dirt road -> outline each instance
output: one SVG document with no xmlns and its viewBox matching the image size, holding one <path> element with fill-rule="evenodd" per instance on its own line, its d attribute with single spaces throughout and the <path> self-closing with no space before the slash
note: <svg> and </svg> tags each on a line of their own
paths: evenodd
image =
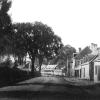
<svg viewBox="0 0 100 100">
<path fill-rule="evenodd" d="M 70 85 L 68 81 L 67 82 L 64 78 L 58 77 L 37 77 L 39 78 L 35 78 L 21 82 L 13 86 L 8 86 L 0 88 L 0 100 L 65 100 L 70 99 L 74 100 L 81 99 L 94 99 L 99 98 L 100 92 L 100 88 L 98 87 L 91 86 L 89 87 L 76 86 Z"/>
</svg>

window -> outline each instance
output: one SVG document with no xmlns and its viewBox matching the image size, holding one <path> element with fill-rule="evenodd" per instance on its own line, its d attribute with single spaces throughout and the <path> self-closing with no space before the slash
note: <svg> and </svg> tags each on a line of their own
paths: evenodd
<svg viewBox="0 0 100 100">
<path fill-rule="evenodd" d="M 81 73 L 82 73 L 82 77 L 85 78 L 85 68 L 82 68 Z"/>
<path fill-rule="evenodd" d="M 84 69 L 84 78 L 85 76 L 85 67 Z"/>
<path fill-rule="evenodd" d="M 81 64 L 83 64 L 84 63 L 84 59 L 81 59 Z"/>
<path fill-rule="evenodd" d="M 86 63 L 88 61 L 88 57 L 86 56 L 84 57 L 83 58 L 83 63 Z"/>
</svg>

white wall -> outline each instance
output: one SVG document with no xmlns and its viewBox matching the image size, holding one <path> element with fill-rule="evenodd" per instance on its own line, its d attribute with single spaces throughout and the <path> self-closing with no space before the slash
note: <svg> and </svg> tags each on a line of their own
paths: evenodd
<svg viewBox="0 0 100 100">
<path fill-rule="evenodd" d="M 97 75 L 95 72 L 96 68 L 95 70 L 95 66 L 98 66 L 100 66 L 100 62 L 94 62 L 94 81 L 97 82 L 98 80 L 98 72 L 97 70 Z M 98 71 L 98 67 L 97 68 Z"/>
<path fill-rule="evenodd" d="M 71 73 L 73 77 L 74 75 L 75 77 L 75 59 L 73 57 L 72 69 Z"/>
<path fill-rule="evenodd" d="M 81 73 L 81 78 L 84 79 L 90 79 L 89 72 L 89 63 L 81 65 L 81 70 L 82 68 Z M 84 73 L 84 69 L 85 71 L 85 76 Z"/>
</svg>

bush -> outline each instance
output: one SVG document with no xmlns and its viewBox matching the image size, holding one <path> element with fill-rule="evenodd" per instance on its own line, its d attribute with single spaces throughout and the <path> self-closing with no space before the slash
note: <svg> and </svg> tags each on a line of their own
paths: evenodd
<svg viewBox="0 0 100 100">
<path fill-rule="evenodd" d="M 26 71 L 23 71 L 17 68 L 11 68 L 11 64 L 9 60 L 7 60 L 7 61 L 0 64 L 0 86 L 5 85 L 12 84 L 26 79 L 30 77 L 29 76 Z"/>
<path fill-rule="evenodd" d="M 11 67 L 11 62 L 8 60 L 0 64 L 0 86 L 4 85 L 2 86 L 12 84 L 18 82 L 23 81 L 30 78 L 40 76 L 40 73 L 36 71 L 35 70 L 34 74 L 31 74 L 31 72 L 26 73 L 28 72 L 26 71 L 24 71 L 17 68 L 15 64 L 14 63 L 15 67 Z"/>
</svg>

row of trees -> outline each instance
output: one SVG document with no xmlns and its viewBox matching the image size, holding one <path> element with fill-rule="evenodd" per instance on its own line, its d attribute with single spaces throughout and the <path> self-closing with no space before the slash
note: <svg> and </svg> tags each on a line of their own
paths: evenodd
<svg viewBox="0 0 100 100">
<path fill-rule="evenodd" d="M 48 26 L 40 22 L 30 23 L 12 23 L 10 16 L 8 14 L 9 9 L 11 6 L 11 1 L 7 0 L 1 0 L 0 3 L 1 8 L 0 11 L 0 53 L 3 54 L 8 53 L 6 54 L 11 54 L 11 53 L 16 56 L 18 56 L 18 58 L 22 58 L 28 53 L 30 58 L 32 62 L 32 72 L 34 72 L 34 63 L 36 56 L 39 60 L 39 63 L 41 67 L 41 65 L 44 57 L 48 59 L 52 59 L 54 57 L 58 55 L 58 51 L 63 45 L 61 39 L 61 38 L 54 34 L 53 30 Z"/>
<path fill-rule="evenodd" d="M 39 60 L 40 67 L 43 61 L 43 58 L 51 59 L 55 57 L 56 55 L 57 57 L 58 51 L 63 45 L 61 41 L 61 38 L 54 34 L 54 33 L 51 28 L 46 25 L 45 25 L 40 22 L 35 22 L 34 24 L 30 23 L 19 23 L 13 24 L 13 28 L 14 32 L 13 37 L 13 46 L 14 50 L 13 50 L 14 52 L 13 53 L 18 56 L 21 57 L 23 57 L 28 53 L 32 62 L 32 72 L 34 72 L 34 63 L 36 56 Z"/>
<path fill-rule="evenodd" d="M 59 65 L 66 65 L 68 68 L 68 60 L 70 60 L 72 56 L 73 53 L 76 52 L 75 48 L 72 47 L 68 45 L 64 47 L 60 37 L 54 34 L 52 28 L 40 22 L 30 23 L 12 23 L 12 21 L 9 15 L 8 16 L 8 12 L 11 6 L 11 1 L 7 0 L 1 0 L 0 3 L 0 54 L 12 54 L 16 56 L 20 59 L 21 59 L 28 54 L 32 62 L 32 72 L 34 72 L 34 63 L 36 56 L 39 60 L 40 69 L 41 71 L 41 67 L 43 60 L 43 58 L 47 58 L 49 60 L 55 58 L 55 60 L 54 60 L 56 63 L 59 62 Z"/>
</svg>

